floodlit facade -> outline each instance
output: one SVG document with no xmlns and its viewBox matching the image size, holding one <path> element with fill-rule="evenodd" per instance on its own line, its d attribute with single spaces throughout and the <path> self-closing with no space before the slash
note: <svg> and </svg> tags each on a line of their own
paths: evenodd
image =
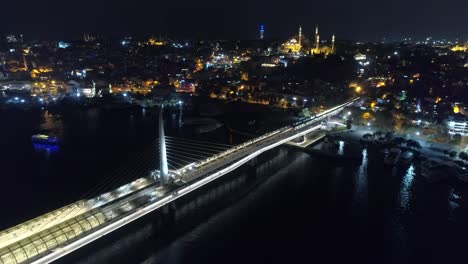
<svg viewBox="0 0 468 264">
<path fill-rule="evenodd" d="M 452 117 L 450 117 L 447 124 L 449 132 L 451 135 L 459 134 L 462 136 L 468 136 L 468 119 L 465 117 L 461 118 L 457 117 L 458 118 Z"/>
</svg>

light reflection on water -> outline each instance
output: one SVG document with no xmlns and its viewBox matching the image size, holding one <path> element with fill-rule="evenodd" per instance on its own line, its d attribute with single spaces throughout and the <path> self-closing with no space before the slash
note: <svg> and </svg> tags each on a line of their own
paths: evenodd
<svg viewBox="0 0 468 264">
<path fill-rule="evenodd" d="M 460 207 L 461 195 L 454 190 L 456 189 L 452 187 L 449 192 L 448 195 L 448 202 L 449 216 L 449 220 L 454 221 L 456 217 L 455 211 Z"/>
<path fill-rule="evenodd" d="M 412 194 L 411 187 L 412 189 L 415 173 L 415 168 L 413 164 L 411 164 L 411 165 L 407 170 L 404 176 L 401 184 L 400 199 L 400 203 L 401 207 L 405 210 L 409 210 L 410 208 L 411 192 Z"/>
<path fill-rule="evenodd" d="M 39 133 L 48 134 L 62 138 L 64 135 L 64 125 L 62 120 L 60 116 L 51 114 L 49 111 L 44 111 L 42 116 L 43 120 L 43 122 L 38 126 L 39 130 L 34 133 Z"/>
<path fill-rule="evenodd" d="M 356 180 L 354 194 L 355 192 L 354 199 L 354 204 L 357 205 L 360 203 L 364 203 L 367 199 L 368 187 L 367 170 L 368 166 L 368 154 L 367 149 L 363 149 L 362 152 L 362 162 L 356 173 Z"/>
<path fill-rule="evenodd" d="M 339 155 L 343 155 L 344 153 L 344 145 L 345 145 L 344 141 L 339 141 L 339 145 L 338 152 Z"/>
</svg>

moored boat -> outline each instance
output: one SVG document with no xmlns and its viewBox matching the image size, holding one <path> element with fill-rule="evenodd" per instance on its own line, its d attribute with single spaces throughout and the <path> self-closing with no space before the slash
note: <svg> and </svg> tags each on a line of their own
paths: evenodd
<svg viewBox="0 0 468 264">
<path fill-rule="evenodd" d="M 37 143 L 46 144 L 55 145 L 60 143 L 60 139 L 56 137 L 42 134 L 36 134 L 31 137 L 31 139 L 33 143 Z"/>
</svg>

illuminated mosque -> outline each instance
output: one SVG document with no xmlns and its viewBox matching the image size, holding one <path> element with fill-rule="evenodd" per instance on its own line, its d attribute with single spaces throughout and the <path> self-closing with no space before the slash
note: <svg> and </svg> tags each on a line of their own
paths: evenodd
<svg viewBox="0 0 468 264">
<path fill-rule="evenodd" d="M 283 44 L 282 45 L 282 50 L 286 53 L 298 53 L 301 51 L 303 43 L 302 42 L 302 37 L 303 39 L 302 32 L 302 26 L 300 26 L 298 35 L 293 37 Z"/>
<path fill-rule="evenodd" d="M 298 34 L 290 39 L 286 42 L 282 44 L 281 48 L 283 52 L 288 53 L 299 53 L 302 51 L 309 51 L 310 54 L 318 55 L 319 54 L 329 55 L 335 53 L 335 35 L 333 34 L 330 47 L 326 45 L 322 46 L 321 45 L 318 25 L 315 29 L 315 35 L 314 42 L 310 43 L 302 34 L 302 26 L 300 26 Z"/>
<path fill-rule="evenodd" d="M 456 45 L 450 48 L 452 51 L 457 52 L 467 52 L 468 50 L 468 44 L 464 44 L 460 45 Z"/>
</svg>

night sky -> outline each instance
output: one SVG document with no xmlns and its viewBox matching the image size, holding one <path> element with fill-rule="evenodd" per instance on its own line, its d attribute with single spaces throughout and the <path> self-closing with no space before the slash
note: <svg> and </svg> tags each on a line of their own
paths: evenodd
<svg viewBox="0 0 468 264">
<path fill-rule="evenodd" d="M 327 39 L 334 31 L 339 39 L 370 40 L 380 40 L 383 36 L 393 40 L 405 37 L 424 38 L 428 36 L 439 38 L 468 38 L 468 29 L 466 19 L 468 0 L 394 0 L 390 1 L 368 0 L 326 0 L 322 1 L 304 0 L 259 0 L 238 0 L 234 1 L 212 0 L 125 0 L 63 0 L 59 1 L 53 0 L 44 1 L 34 0 L 5 0 L 0 4 L 0 33 L 20 32 L 31 38 L 70 38 L 84 32 L 90 32 L 116 36 L 128 34 L 161 34 L 176 38 L 219 39 L 252 39 L 257 37 L 259 24 L 265 24 L 267 38 L 285 38 L 296 32 L 299 24 L 303 25 L 304 33 L 312 35 L 315 24 L 319 24 L 322 38 Z"/>
</svg>

